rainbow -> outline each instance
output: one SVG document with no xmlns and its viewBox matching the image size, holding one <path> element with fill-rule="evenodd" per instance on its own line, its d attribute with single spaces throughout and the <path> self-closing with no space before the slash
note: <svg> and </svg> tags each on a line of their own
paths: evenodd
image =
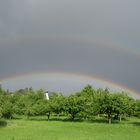
<svg viewBox="0 0 140 140">
<path fill-rule="evenodd" d="M 52 42 L 57 44 L 58 43 L 64 42 L 69 43 L 73 43 L 78 44 L 85 45 L 86 48 L 86 45 L 96 45 L 96 44 L 100 47 L 105 47 L 117 51 L 125 53 L 132 55 L 137 58 L 140 59 L 140 52 L 136 50 L 131 48 L 127 48 L 113 43 L 111 42 L 107 42 L 99 41 L 96 39 L 92 38 L 84 39 L 86 38 L 74 37 L 61 37 L 53 38 L 55 37 L 50 38 L 52 37 L 45 38 L 41 37 L 42 38 L 36 37 L 38 38 L 32 37 L 22 37 L 24 38 L 20 38 L 13 40 L 4 40 L 0 41 L 0 47 L 10 47 L 10 45 L 15 43 L 15 44 L 19 45 L 26 42 L 26 43 L 34 41 L 46 41 Z M 20 74 L 16 75 L 6 78 L 0 80 L 1 83 L 14 79 L 21 77 L 29 76 L 42 75 L 46 76 L 49 75 L 60 75 L 69 77 L 73 76 L 78 77 L 84 79 L 88 79 L 101 82 L 106 83 L 112 86 L 115 86 L 120 87 L 125 90 L 134 95 L 139 96 L 140 96 L 140 94 L 136 91 L 135 90 L 128 87 L 128 86 L 117 83 L 116 83 L 113 81 L 106 79 L 102 79 L 101 77 L 97 76 L 88 75 L 80 73 L 62 72 L 56 72 L 50 71 L 52 72 L 33 72 L 24 74 Z"/>
<path fill-rule="evenodd" d="M 116 83 L 112 81 L 107 79 L 103 79 L 100 77 L 88 75 L 83 74 L 79 73 L 62 72 L 31 72 L 33 73 L 28 73 L 16 75 L 6 78 L 0 80 L 1 83 L 8 82 L 6 81 L 14 80 L 18 78 L 33 77 L 38 76 L 36 77 L 41 77 L 41 76 L 45 77 L 50 76 L 48 77 L 54 76 L 52 77 L 59 76 L 68 78 L 75 77 L 76 77 L 82 80 L 92 80 L 97 82 L 102 83 L 105 85 L 108 85 L 112 87 L 118 87 L 123 90 L 130 94 L 131 95 L 132 95 L 138 98 L 140 97 L 140 94 L 136 91 L 135 90 L 128 87 L 124 85 L 117 83 Z"/>
<path fill-rule="evenodd" d="M 115 50 L 116 51 L 122 52 L 126 53 L 131 54 L 135 57 L 140 58 L 140 50 L 138 49 L 130 48 L 129 46 L 129 48 L 125 46 L 120 46 L 122 45 L 109 41 L 111 42 L 102 41 L 95 38 L 87 38 L 73 37 L 75 38 L 71 37 L 49 37 L 45 38 L 41 37 L 42 38 L 36 37 L 38 38 L 32 37 L 26 37 L 28 36 L 20 38 L 13 40 L 0 40 L 0 47 L 2 47 L 6 45 L 8 45 L 5 47 L 11 46 L 11 44 L 15 44 L 14 43 L 19 45 L 26 42 L 27 44 L 27 42 L 40 41 L 52 42 L 57 44 L 58 43 L 63 43 L 61 42 L 70 43 L 85 45 L 85 47 L 88 45 L 94 46 L 92 45 L 98 45 L 98 47 L 103 47 Z"/>
</svg>

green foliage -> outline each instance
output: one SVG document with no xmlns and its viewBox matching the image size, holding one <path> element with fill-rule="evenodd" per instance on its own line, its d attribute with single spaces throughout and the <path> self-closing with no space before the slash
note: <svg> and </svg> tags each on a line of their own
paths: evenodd
<svg viewBox="0 0 140 140">
<path fill-rule="evenodd" d="M 2 107 L 2 117 L 9 119 L 13 118 L 12 117 L 13 112 L 12 105 L 10 102 L 6 101 L 5 102 Z"/>
<path fill-rule="evenodd" d="M 83 111 L 84 107 L 84 103 L 83 100 L 84 102 L 83 98 L 80 97 L 76 95 L 72 95 L 68 97 L 66 101 L 66 110 L 68 113 L 69 114 L 70 114 L 72 120 L 74 121 L 75 118 L 77 114 Z"/>
<path fill-rule="evenodd" d="M 52 115 L 56 114 L 58 119 L 60 115 L 65 115 L 68 117 L 70 116 L 73 121 L 76 119 L 87 120 L 92 120 L 97 116 L 104 116 L 108 118 L 109 123 L 110 123 L 115 119 L 121 121 L 122 117 L 127 116 L 132 116 L 134 115 L 139 117 L 140 111 L 140 102 L 139 100 L 135 100 L 131 97 L 129 97 L 126 93 L 122 92 L 123 93 L 117 93 L 115 92 L 111 93 L 107 88 L 105 89 L 93 89 L 91 85 L 87 85 L 82 91 L 72 95 L 66 97 L 64 96 L 60 93 L 55 93 L 51 95 L 49 100 L 46 100 L 46 98 L 43 90 L 42 89 L 38 90 L 33 90 L 35 89 L 31 88 L 22 89 L 12 93 L 8 91 L 4 91 L 1 87 L 0 92 L 0 117 L 11 119 L 15 114 L 18 115 L 26 115 L 27 117 L 28 118 L 32 116 L 37 116 L 44 115 L 48 116 L 48 120 L 50 119 L 50 115 Z"/>
<path fill-rule="evenodd" d="M 12 118 L 13 110 L 13 108 L 11 100 L 12 96 L 4 91 L 4 90 L 1 89 L 0 92 L 0 115 L 1 117 L 9 119 Z"/>
<path fill-rule="evenodd" d="M 135 109 L 135 115 L 140 118 L 140 99 L 138 100 L 136 100 Z"/>
<path fill-rule="evenodd" d="M 59 115 L 63 112 L 64 112 L 65 108 L 65 101 L 66 103 L 65 98 L 61 93 L 55 93 L 50 97 L 50 101 L 51 105 L 50 105 L 52 112 L 55 112 L 53 113 L 57 114 L 57 115 L 59 119 Z"/>
</svg>

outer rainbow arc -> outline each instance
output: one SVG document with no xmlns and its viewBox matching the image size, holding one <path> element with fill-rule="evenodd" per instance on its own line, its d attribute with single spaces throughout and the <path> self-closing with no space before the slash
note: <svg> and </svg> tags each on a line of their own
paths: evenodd
<svg viewBox="0 0 140 140">
<path fill-rule="evenodd" d="M 103 41 L 93 38 L 87 38 L 73 37 L 75 38 L 71 37 L 44 37 L 45 38 L 41 37 L 42 38 L 36 37 L 29 37 L 31 36 L 27 37 L 19 38 L 16 40 L 17 39 L 13 40 L 5 40 L 1 41 L 1 44 L 5 44 L 18 43 L 20 44 L 21 43 L 33 41 L 49 41 L 54 43 L 63 42 L 70 43 L 74 43 L 81 44 L 81 45 L 85 44 L 85 46 L 88 45 L 93 45 L 97 44 L 100 47 L 104 47 L 116 50 L 117 51 L 121 51 L 122 53 L 122 51 L 129 54 L 133 54 L 136 57 L 140 58 L 140 52 L 135 49 L 130 48 L 126 48 L 122 46 L 116 44 L 110 41 L 111 42 L 107 42 Z M 2 47 L 1 45 L 0 47 Z"/>
<path fill-rule="evenodd" d="M 113 82 L 113 81 L 100 78 L 100 77 L 88 75 L 79 73 L 62 72 L 57 72 L 54 71 L 50 72 L 36 72 L 21 74 L 13 76 L 0 80 L 1 83 L 4 83 L 6 81 L 13 80 L 17 78 L 30 76 L 32 77 L 37 75 L 40 76 L 60 76 L 60 75 L 64 77 L 66 76 L 67 77 L 76 77 L 80 78 L 84 80 L 84 79 L 87 80 L 85 79 L 93 80 L 99 82 L 101 82 L 114 87 L 118 87 L 125 90 L 129 93 L 131 94 L 129 95 L 134 95 L 140 97 L 140 94 L 136 91 L 134 89 L 130 89 L 130 88 L 121 84 Z"/>
</svg>

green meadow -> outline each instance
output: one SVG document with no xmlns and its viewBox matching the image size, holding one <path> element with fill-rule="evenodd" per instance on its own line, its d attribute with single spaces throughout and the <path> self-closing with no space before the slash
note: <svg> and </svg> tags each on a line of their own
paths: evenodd
<svg viewBox="0 0 140 140">
<path fill-rule="evenodd" d="M 109 124 L 104 121 L 100 120 L 95 121 L 91 122 L 87 121 L 79 122 L 77 121 L 73 122 L 61 120 L 53 120 L 47 121 L 47 120 L 43 118 L 33 117 L 28 120 L 25 118 L 10 120 L 2 121 L 1 119 L 0 126 L 0 140 L 139 140 L 140 138 L 140 119 L 136 118 L 130 118 L 124 121 L 124 120 L 120 123 L 115 123 Z"/>
</svg>

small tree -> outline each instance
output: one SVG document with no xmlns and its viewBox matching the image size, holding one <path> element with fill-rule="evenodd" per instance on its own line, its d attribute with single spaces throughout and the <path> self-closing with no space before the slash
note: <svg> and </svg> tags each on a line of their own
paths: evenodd
<svg viewBox="0 0 140 140">
<path fill-rule="evenodd" d="M 118 118 L 119 116 L 119 120 L 121 123 L 122 116 L 125 114 L 132 114 L 133 111 L 132 110 L 134 106 L 134 101 L 133 103 L 134 100 L 126 94 L 124 93 L 117 93 L 113 94 L 114 98 L 115 108 L 116 117 Z"/>
<path fill-rule="evenodd" d="M 68 97 L 66 103 L 66 110 L 68 113 L 69 114 L 70 114 L 72 121 L 74 121 L 77 114 L 81 112 L 82 110 L 83 112 L 83 102 L 82 98 L 79 97 L 75 95 L 72 95 Z"/>
<path fill-rule="evenodd" d="M 54 94 L 50 97 L 51 107 L 52 112 L 56 113 L 57 115 L 57 119 L 58 119 L 60 114 L 65 110 L 65 97 L 61 94 L 56 93 Z"/>
<path fill-rule="evenodd" d="M 114 99 L 114 95 L 112 93 L 111 95 L 108 89 L 104 89 L 106 90 L 101 90 L 97 101 L 97 107 L 99 107 L 98 113 L 99 112 L 103 114 L 106 114 L 107 115 L 109 124 L 113 123 L 112 122 L 112 117 L 115 113 L 115 104 L 116 104 Z"/>
<path fill-rule="evenodd" d="M 137 102 L 136 103 L 135 114 L 137 117 L 140 117 L 140 99 L 135 101 Z"/>
</svg>

